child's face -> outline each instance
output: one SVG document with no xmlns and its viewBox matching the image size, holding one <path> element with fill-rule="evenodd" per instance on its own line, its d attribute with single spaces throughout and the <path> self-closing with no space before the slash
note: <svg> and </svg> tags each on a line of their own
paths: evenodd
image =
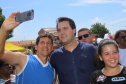
<svg viewBox="0 0 126 84">
<path fill-rule="evenodd" d="M 111 44 L 103 46 L 102 51 L 103 49 L 102 56 L 99 56 L 101 60 L 102 59 L 104 61 L 105 65 L 105 67 L 112 68 L 116 67 L 118 65 L 119 59 L 119 53 L 116 48 L 113 44 Z"/>
</svg>

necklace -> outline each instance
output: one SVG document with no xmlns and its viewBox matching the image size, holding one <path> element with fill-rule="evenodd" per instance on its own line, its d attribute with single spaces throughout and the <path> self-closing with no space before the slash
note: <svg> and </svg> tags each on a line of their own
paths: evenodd
<svg viewBox="0 0 126 84">
<path fill-rule="evenodd" d="M 121 73 L 122 69 L 121 66 L 119 64 L 120 71 Z M 104 69 L 104 68 L 100 71 L 103 73 Z"/>
</svg>

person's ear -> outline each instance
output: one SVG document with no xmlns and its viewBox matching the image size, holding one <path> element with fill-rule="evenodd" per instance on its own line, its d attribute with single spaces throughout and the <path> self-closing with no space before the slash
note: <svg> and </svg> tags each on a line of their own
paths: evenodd
<svg viewBox="0 0 126 84">
<path fill-rule="evenodd" d="M 76 28 L 73 29 L 75 35 L 76 32 Z"/>
<path fill-rule="evenodd" d="M 95 38 L 94 34 L 91 34 L 92 38 Z"/>
<path fill-rule="evenodd" d="M 116 40 L 119 44 L 119 38 L 118 38 Z"/>
<path fill-rule="evenodd" d="M 35 49 L 36 51 L 38 46 L 36 45 L 35 45 Z"/>
<path fill-rule="evenodd" d="M 101 56 L 102 55 L 99 55 L 99 59 L 102 61 L 103 60 Z"/>
</svg>

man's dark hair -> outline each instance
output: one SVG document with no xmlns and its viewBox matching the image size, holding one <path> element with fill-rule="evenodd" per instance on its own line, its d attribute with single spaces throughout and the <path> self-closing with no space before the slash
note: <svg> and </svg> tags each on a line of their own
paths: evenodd
<svg viewBox="0 0 126 84">
<path fill-rule="evenodd" d="M 58 24 L 59 22 L 68 21 L 70 26 L 71 26 L 72 29 L 76 29 L 76 27 L 75 23 L 71 18 L 65 17 L 60 17 L 57 19 L 57 23 L 56 27 L 58 30 Z M 75 34 L 76 36 L 76 33 Z"/>
<path fill-rule="evenodd" d="M 78 33 L 82 31 L 86 31 L 84 30 L 88 31 L 88 32 L 91 36 L 91 31 L 87 28 L 81 28 L 78 32 Z"/>
<path fill-rule="evenodd" d="M 125 32 L 126 34 L 126 30 L 118 30 L 115 34 L 114 40 L 118 43 L 117 40 L 118 37 L 119 39 L 119 34 L 120 36 L 121 32 Z"/>
<path fill-rule="evenodd" d="M 53 44 L 53 39 L 51 35 L 46 33 L 39 35 L 36 40 L 36 44 L 37 46 L 40 40 L 40 38 L 47 37 L 50 39 L 51 39 L 51 43 Z"/>
</svg>

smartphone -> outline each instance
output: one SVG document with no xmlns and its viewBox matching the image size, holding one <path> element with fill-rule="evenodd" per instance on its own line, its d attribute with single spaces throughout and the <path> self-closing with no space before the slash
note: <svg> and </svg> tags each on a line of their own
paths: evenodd
<svg viewBox="0 0 126 84">
<path fill-rule="evenodd" d="M 34 18 L 34 10 L 33 9 L 31 10 L 27 10 L 29 11 L 22 12 L 18 14 L 16 14 L 15 22 L 20 22 L 21 23 L 26 21 L 31 20 Z"/>
</svg>

